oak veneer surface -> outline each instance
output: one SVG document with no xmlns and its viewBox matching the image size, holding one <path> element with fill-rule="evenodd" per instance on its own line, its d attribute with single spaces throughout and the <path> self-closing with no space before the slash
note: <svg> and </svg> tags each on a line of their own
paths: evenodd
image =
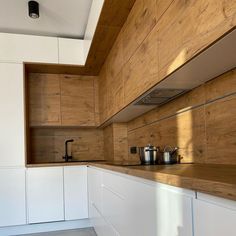
<svg viewBox="0 0 236 236">
<path fill-rule="evenodd" d="M 27 102 L 29 111 L 29 122 L 31 126 L 99 126 L 98 94 L 98 90 L 97 77 L 93 76 L 65 75 L 57 74 L 29 73 L 27 78 L 29 98 Z"/>
<path fill-rule="evenodd" d="M 50 74 L 46 74 L 42 76 L 41 74 L 30 74 L 27 79 L 28 85 L 28 91 L 29 97 L 27 103 L 28 103 L 29 117 L 29 121 L 30 125 L 60 125 L 61 123 L 60 97 L 60 80 L 59 76 Z"/>
<path fill-rule="evenodd" d="M 114 147 L 113 132 L 113 128 L 112 124 L 108 126 L 103 129 L 104 141 L 104 156 L 105 160 L 114 160 Z"/>
<path fill-rule="evenodd" d="M 133 6 L 136 0 L 105 0 L 103 6 L 101 13 L 92 43 L 88 57 L 85 67 L 86 68 L 85 73 L 87 72 L 90 75 L 98 75 L 102 66 L 114 43 Z"/>
<path fill-rule="evenodd" d="M 199 1 L 191 0 L 186 1 L 180 0 L 175 0 L 170 6 L 168 10 L 159 21 L 158 26 L 158 38 L 160 50 L 159 49 L 160 65 L 160 80 L 172 72 L 206 47 L 219 38 L 225 33 L 236 25 L 236 2 L 232 0 L 223 1 L 219 0 L 197 0 Z"/>
<path fill-rule="evenodd" d="M 170 0 L 166 1 L 162 0 L 136 0 L 134 5 L 111 50 L 101 70 L 99 81 L 99 87 L 102 91 L 103 96 L 100 96 L 101 109 L 100 111 L 102 123 L 110 118 L 135 99 L 157 83 L 164 79 L 171 73 L 199 53 L 236 26 L 236 2 L 233 0 L 226 1 L 216 0 L 201 0 L 197 1 L 191 0 Z M 115 100 L 115 103 L 110 101 Z M 110 86 L 114 84 L 117 86 Z"/>
<path fill-rule="evenodd" d="M 79 162 L 80 161 L 70 162 L 71 161 L 67 162 L 63 161 L 55 162 L 44 162 L 38 163 L 26 164 L 26 167 L 29 168 L 46 167 L 63 166 L 85 166 L 83 165 L 88 166 L 90 165 L 94 162 L 92 162 L 88 160 L 89 161 L 85 161 Z M 105 159 L 104 161 L 102 161 L 104 160 L 99 160 L 99 163 L 106 163 Z"/>
<path fill-rule="evenodd" d="M 158 71 L 159 67 L 158 53 L 157 34 L 156 31 L 152 31 L 143 42 L 136 52 L 124 66 L 122 71 L 123 73 L 124 84 L 124 88 L 125 104 L 128 104 L 134 100 L 145 91 L 148 89 L 158 81 Z"/>
<path fill-rule="evenodd" d="M 116 166 L 109 164 L 105 164 L 91 163 L 90 165 L 109 170 L 154 181 L 175 186 L 189 189 L 233 200 L 236 200 L 236 165 L 226 165 L 194 164 L 188 164 L 166 165 L 144 166 Z"/>
<path fill-rule="evenodd" d="M 128 148 L 127 129 L 127 123 L 114 123 L 104 128 L 104 156 L 105 160 L 109 161 L 115 161 L 113 160 L 120 161 L 127 160 L 128 156 Z"/>
<path fill-rule="evenodd" d="M 127 160 L 128 154 L 128 145 L 127 128 L 127 123 L 113 123 L 113 131 L 114 149 L 114 160 L 118 160 L 120 161 Z"/>
<path fill-rule="evenodd" d="M 69 139 L 73 139 L 75 141 L 69 145 L 69 155 L 72 154 L 73 160 L 103 160 L 104 156 L 103 147 L 104 147 L 103 132 L 102 130 L 94 128 L 32 128 L 30 130 L 30 150 L 31 152 L 28 156 L 27 164 L 37 164 L 44 163 L 59 162 L 63 161 L 63 157 L 65 153 L 65 140 Z"/>
<path fill-rule="evenodd" d="M 74 126 L 78 125 L 83 126 L 95 126 L 95 94 L 94 81 L 96 77 L 86 76 L 71 76 L 64 75 L 66 76 L 60 76 L 61 78 L 60 84 L 61 88 L 61 121 L 62 125 L 69 125 Z"/>
</svg>

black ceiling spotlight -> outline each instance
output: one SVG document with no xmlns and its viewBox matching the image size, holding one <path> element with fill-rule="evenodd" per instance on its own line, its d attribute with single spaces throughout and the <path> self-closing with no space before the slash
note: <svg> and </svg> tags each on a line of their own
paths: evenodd
<svg viewBox="0 0 236 236">
<path fill-rule="evenodd" d="M 34 1 L 30 1 L 28 2 L 29 16 L 34 19 L 39 18 L 39 6 L 38 2 Z"/>
</svg>

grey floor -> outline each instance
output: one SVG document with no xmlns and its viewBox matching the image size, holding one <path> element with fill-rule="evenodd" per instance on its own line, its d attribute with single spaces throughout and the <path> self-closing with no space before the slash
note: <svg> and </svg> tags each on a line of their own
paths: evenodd
<svg viewBox="0 0 236 236">
<path fill-rule="evenodd" d="M 31 234 L 23 235 L 26 236 L 96 236 L 96 234 L 93 228 L 86 228 L 84 229 L 78 229 L 68 230 L 58 231 L 42 233 Z"/>
</svg>

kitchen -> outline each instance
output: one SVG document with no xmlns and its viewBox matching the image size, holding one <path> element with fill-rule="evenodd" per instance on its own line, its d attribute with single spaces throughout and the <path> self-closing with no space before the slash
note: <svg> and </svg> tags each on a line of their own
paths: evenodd
<svg viewBox="0 0 236 236">
<path fill-rule="evenodd" d="M 0 168 L 0 235 L 37 235 L 160 236 L 235 236 L 236 208 L 236 70 L 236 0 L 230 0 L 93 0 L 64 0 L 32 1 L 0 0 L 0 82 L 1 132 L 0 145 L 1 149 Z"/>
</svg>

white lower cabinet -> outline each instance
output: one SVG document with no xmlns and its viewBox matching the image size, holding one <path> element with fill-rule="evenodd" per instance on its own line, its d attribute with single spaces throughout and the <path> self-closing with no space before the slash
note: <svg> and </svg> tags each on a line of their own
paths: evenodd
<svg viewBox="0 0 236 236">
<path fill-rule="evenodd" d="M 192 216 L 192 203 L 194 196 L 194 192 L 161 184 L 146 180 L 99 169 L 89 168 L 89 178 L 91 182 L 95 178 L 90 178 L 90 174 L 96 173 L 96 176 L 102 175 L 102 178 L 100 187 L 102 202 L 101 214 L 100 218 L 104 218 L 105 223 L 112 228 L 115 235 L 128 236 L 141 236 L 145 235 L 152 236 L 189 236 L 193 235 Z M 90 199 L 94 199 L 90 203 L 90 217 L 97 219 L 91 214 L 95 211 L 93 206 L 96 201 L 97 195 L 90 192 L 90 187 L 89 192 Z M 96 225 L 96 219 L 94 225 L 98 236 L 104 236 Z M 94 184 L 89 182 L 89 186 Z"/>
<path fill-rule="evenodd" d="M 205 194 L 197 193 L 198 198 L 194 200 L 194 236 L 235 236 L 236 234 L 236 201 L 232 201 L 220 198 L 215 197 Z"/>
<path fill-rule="evenodd" d="M 63 167 L 40 167 L 38 168 L 29 168 L 27 171 L 27 193 L 28 219 L 28 223 L 36 223 L 45 222 L 60 221 L 64 220 L 64 199 L 63 194 L 64 196 L 63 189 Z"/>
<path fill-rule="evenodd" d="M 102 172 L 96 169 L 92 168 L 88 168 L 88 189 L 89 203 L 89 207 L 93 205 L 101 212 L 102 208 Z"/>
<path fill-rule="evenodd" d="M 64 188 L 65 194 L 64 192 L 65 198 L 65 220 L 74 220 L 88 218 L 88 204 L 87 183 L 87 166 L 67 166 L 69 167 L 64 167 Z"/>
<path fill-rule="evenodd" d="M 26 214 L 25 191 L 25 168 L 1 168 L 0 171 L 0 223 L 0 227 L 6 226 L 21 225 L 26 224 Z"/>
<path fill-rule="evenodd" d="M 98 170 L 95 168 L 88 168 L 88 187 L 89 207 L 89 217 L 96 232 L 98 236 L 115 236 L 119 235 L 109 223 L 105 219 L 101 212 L 103 211 L 102 200 L 103 199 L 102 194 L 103 196 L 102 187 L 102 171 Z"/>
<path fill-rule="evenodd" d="M 88 218 L 88 202 L 87 179 L 87 166 L 68 166 L 66 167 L 45 167 L 31 168 L 27 169 L 27 197 L 28 219 L 28 223 L 35 223 L 59 221 L 70 220 L 76 220 Z"/>
<path fill-rule="evenodd" d="M 92 224 L 95 229 L 96 232 L 98 236 L 117 236 L 119 235 L 114 229 L 104 218 L 95 206 L 93 203 L 90 208 L 90 217 Z"/>
</svg>

